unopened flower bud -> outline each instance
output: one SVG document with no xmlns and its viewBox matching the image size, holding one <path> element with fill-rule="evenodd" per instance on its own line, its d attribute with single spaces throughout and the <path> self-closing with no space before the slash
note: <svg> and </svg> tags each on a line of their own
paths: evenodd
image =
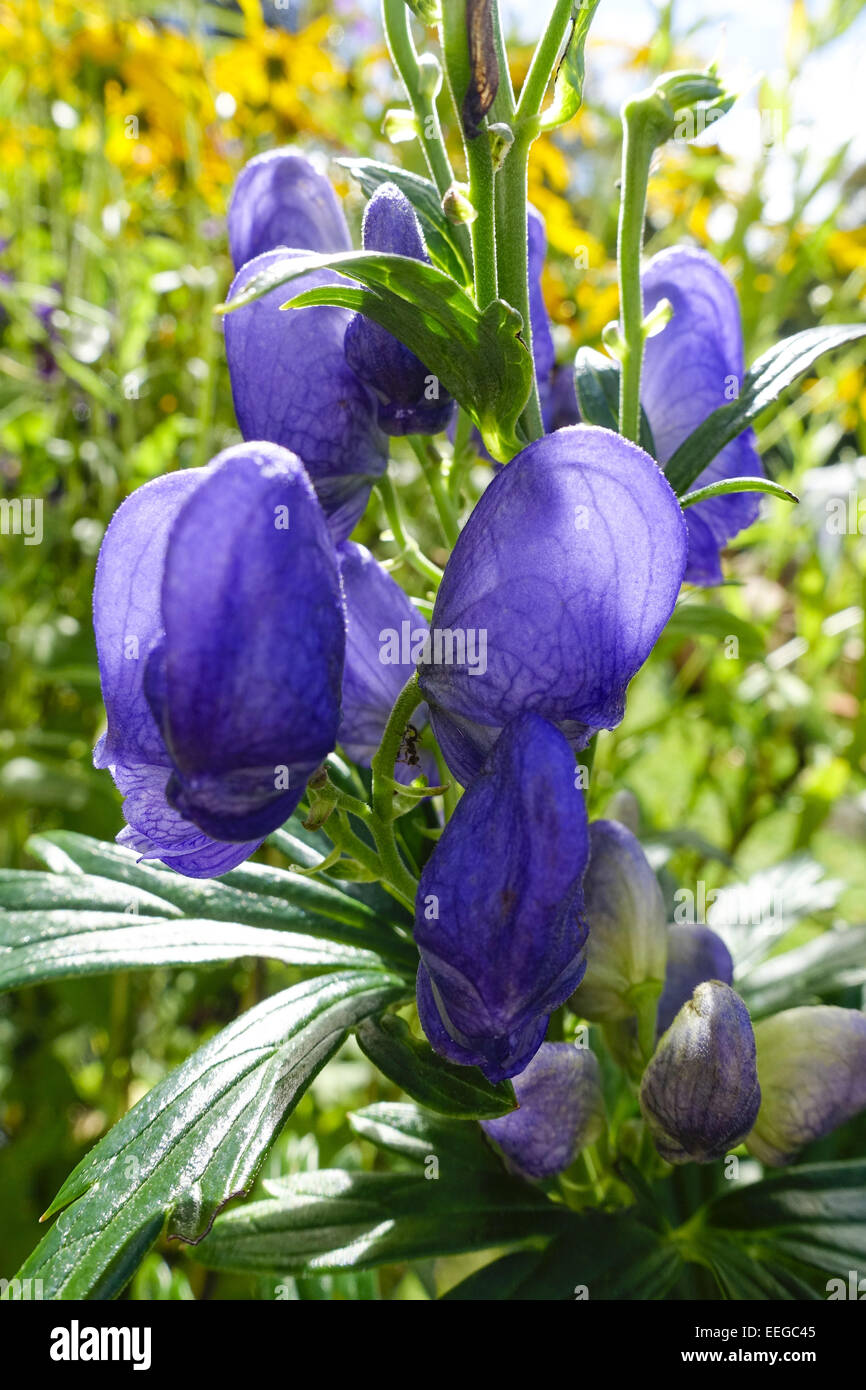
<svg viewBox="0 0 866 1390">
<path fill-rule="evenodd" d="M 715 980 L 699 985 L 690 1001 L 682 1008 L 662 1038 L 645 1071 L 640 1090 L 640 1106 L 658 1152 L 670 1163 L 709 1162 L 721 1157 L 741 1142 L 752 1129 L 759 1109 L 761 1095 L 756 1066 L 755 1040 L 748 1011 L 739 996 L 728 986 Z"/>
<path fill-rule="evenodd" d="M 600 820 L 590 826 L 590 862 L 584 879 L 585 911 L 589 927 L 586 974 L 572 1004 L 581 1017 L 610 1023 L 627 1019 L 635 1013 L 637 992 L 643 986 L 656 986 L 659 994 L 664 983 L 667 945 L 666 916 L 661 891 L 654 873 L 634 835 L 622 823 Z"/>
<path fill-rule="evenodd" d="M 428 97 L 435 98 L 439 93 L 442 83 L 442 69 L 437 57 L 431 53 L 424 53 L 418 57 L 418 87 L 421 94 Z"/>
<path fill-rule="evenodd" d="M 442 198 L 442 208 L 449 221 L 456 225 L 473 222 L 477 216 L 477 211 L 469 197 L 468 186 L 454 182 L 448 188 Z"/>
<path fill-rule="evenodd" d="M 763 1099 L 757 1120 L 747 1144 L 751 1153 L 763 1162 L 777 1167 L 791 1161 L 803 1146 L 827 1134 L 866 1107 L 866 1014 L 856 1010 L 824 1005 L 793 1008 L 757 1023 L 755 1030 L 758 1064 Z"/>
<path fill-rule="evenodd" d="M 733 979 L 733 962 L 727 947 L 719 935 L 706 925 L 698 924 L 670 925 L 667 930 L 668 950 L 664 989 L 658 1004 L 656 1033 L 659 1038 L 671 1024 L 679 1011 L 690 998 L 699 984 L 712 980 L 717 980 L 730 985 Z"/>
<path fill-rule="evenodd" d="M 514 1078 L 514 1088 L 519 1108 L 503 1117 L 482 1122 L 482 1127 L 503 1152 L 509 1167 L 528 1178 L 550 1178 L 567 1168 L 581 1148 L 598 1140 L 604 1126 L 604 1108 L 597 1060 L 590 1050 L 562 1043 L 544 1043 L 524 1071 Z"/>
</svg>

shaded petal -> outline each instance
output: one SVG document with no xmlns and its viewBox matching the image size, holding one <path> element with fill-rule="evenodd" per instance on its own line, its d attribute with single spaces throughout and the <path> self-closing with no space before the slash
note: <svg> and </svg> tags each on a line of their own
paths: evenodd
<svg viewBox="0 0 866 1390">
<path fill-rule="evenodd" d="M 492 1081 L 513 1075 L 524 1068 L 544 1036 L 547 1017 L 575 989 L 583 974 L 587 928 L 582 913 L 581 878 L 587 861 L 588 839 L 583 796 L 576 786 L 573 758 L 565 739 L 546 721 L 526 712 L 506 727 L 473 785 L 460 800 L 421 875 L 416 905 L 415 937 L 422 959 L 418 988 L 419 1015 L 433 1046 L 455 1060 L 479 1064 Z"/>
<path fill-rule="evenodd" d="M 505 1116 L 481 1123 L 484 1130 L 497 1144 L 514 1170 L 531 1180 L 549 1178 L 567 1169 L 580 1149 L 600 1138 L 604 1123 L 604 1110 L 599 1066 L 596 1057 L 587 1049 L 563 1043 L 543 1043 L 525 1070 L 514 1078 L 514 1089 L 519 1108 Z"/>
<path fill-rule="evenodd" d="M 392 706 L 415 668 L 410 652 L 424 641 L 429 626 L 402 589 L 363 546 L 346 541 L 337 549 L 346 607 L 347 629 L 339 740 L 350 758 L 367 767 L 381 740 Z M 419 709 L 412 718 L 416 728 L 422 728 L 427 715 Z"/>
<path fill-rule="evenodd" d="M 349 368 L 342 349 L 349 312 L 332 306 L 283 311 L 279 306 L 304 290 L 340 282 L 341 278 L 322 270 L 304 276 L 225 316 L 225 341 L 236 415 L 244 439 L 279 443 L 299 455 L 315 487 L 336 541 L 346 538 L 366 506 L 372 481 L 383 473 L 387 463 L 388 444 L 377 423 L 375 397 Z M 277 259 L 286 258 L 286 251 L 270 251 L 245 264 L 232 284 L 229 298 Z"/>
<path fill-rule="evenodd" d="M 345 640 L 344 621 L 336 554 L 322 513 L 300 460 L 277 446 L 246 443 L 219 454 L 173 523 L 161 589 L 165 640 L 150 656 L 158 674 L 147 684 L 175 770 L 167 791 L 169 802 L 186 818 L 217 840 L 249 841 L 262 838 L 289 817 L 300 799 L 307 778 L 335 746 Z"/>
<path fill-rule="evenodd" d="M 575 748 L 583 748 L 598 728 L 614 728 L 623 716 L 627 683 L 645 661 L 674 606 L 686 563 L 686 529 L 679 503 L 654 461 L 642 450 L 612 432 L 586 425 L 560 430 L 529 446 L 494 477 L 469 519 L 448 562 L 434 608 L 431 630 L 486 633 L 486 672 L 472 672 L 468 665 L 422 664 L 420 681 L 437 737 L 451 749 L 450 771 L 466 786 L 500 727 L 522 710 L 530 708 L 558 725 Z"/>
<path fill-rule="evenodd" d="M 163 571 L 170 530 L 183 504 L 201 483 L 204 470 L 190 470 L 167 474 L 140 487 L 123 502 L 109 524 L 100 549 L 94 585 L 93 616 L 102 691 L 107 717 L 107 731 L 98 742 L 93 761 L 98 768 L 120 763 L 150 763 L 167 767 L 171 764 L 144 693 L 144 673 L 148 657 L 162 635 L 161 590 Z"/>
<path fill-rule="evenodd" d="M 734 288 L 719 264 L 706 251 L 676 246 L 656 255 L 641 276 L 646 314 L 664 297 L 672 303 L 674 313 L 667 326 L 646 342 L 641 391 L 661 463 L 666 463 L 678 446 L 717 408 L 729 402 L 740 390 L 745 372 L 739 304 Z M 721 582 L 719 553 L 728 540 L 757 519 L 760 504 L 758 494 L 740 492 L 698 504 L 685 513 L 690 535 L 690 551 L 686 579 L 701 584 Z M 692 485 L 694 489 L 720 479 L 764 474 L 752 429 L 748 429 L 726 447 Z"/>
<path fill-rule="evenodd" d="M 555 350 L 550 321 L 542 290 L 542 277 L 547 247 L 547 238 L 544 217 L 530 204 L 527 210 L 529 303 L 532 345 L 532 351 L 543 414 L 551 400 L 555 359 Z"/>
<path fill-rule="evenodd" d="M 730 952 L 721 937 L 705 924 L 675 924 L 667 928 L 668 951 L 664 990 L 659 1000 L 657 1019 L 657 1037 L 665 1032 L 681 1008 L 692 996 L 698 985 L 709 980 L 717 980 L 728 985 L 732 985 L 734 968 Z"/>
<path fill-rule="evenodd" d="M 447 428 L 454 409 L 454 401 L 414 353 L 383 327 L 362 314 L 355 314 L 347 326 L 345 341 L 346 359 L 350 366 L 365 383 L 375 390 L 379 400 L 379 424 L 391 436 L 418 433 L 436 433 Z M 430 260 L 416 214 L 410 202 L 395 184 L 385 183 L 377 189 L 366 207 L 363 224 L 363 249 L 404 256 L 429 264 Z M 426 399 L 430 390 L 437 392 L 432 399 Z"/>
<path fill-rule="evenodd" d="M 339 201 L 329 182 L 303 154 L 290 148 L 278 148 L 255 157 L 244 166 L 235 182 L 228 210 L 228 231 L 233 264 L 238 268 L 262 253 L 282 246 L 323 253 L 351 250 L 349 230 Z"/>
<path fill-rule="evenodd" d="M 165 768 L 140 765 L 132 768 L 117 767 L 114 771 L 115 782 L 125 797 L 124 813 L 129 825 L 117 835 L 117 841 L 144 859 L 156 859 L 178 872 L 190 877 L 217 877 L 235 868 L 259 848 L 261 840 L 237 843 L 215 841 L 184 819 L 166 802 L 165 791 L 169 773 Z"/>
</svg>

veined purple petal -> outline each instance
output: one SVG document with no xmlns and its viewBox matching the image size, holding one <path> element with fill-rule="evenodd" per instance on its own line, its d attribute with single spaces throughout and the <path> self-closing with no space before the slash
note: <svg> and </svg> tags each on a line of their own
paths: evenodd
<svg viewBox="0 0 866 1390">
<path fill-rule="evenodd" d="M 583 975 L 587 929 L 582 913 L 581 880 L 589 852 L 586 816 L 569 745 L 553 726 L 529 712 L 507 725 L 471 788 L 464 794 L 422 872 L 416 904 L 415 937 L 421 956 L 417 992 L 420 1020 L 433 1048 L 453 1060 L 479 1066 L 492 1081 L 522 1072 L 543 1040 L 549 1014 L 573 992 Z"/>
<path fill-rule="evenodd" d="M 739 305 L 734 288 L 719 264 L 703 250 L 677 246 L 658 253 L 649 263 L 641 278 L 646 314 L 662 299 L 670 300 L 674 313 L 667 326 L 646 342 L 641 393 L 661 462 L 665 464 L 680 444 L 715 410 L 738 396 L 745 375 Z M 759 510 L 758 494 L 745 492 L 701 502 L 686 512 L 690 546 L 686 579 L 697 584 L 721 583 L 720 551 L 733 536 L 756 520 Z M 727 445 L 693 485 L 695 490 L 716 480 L 763 474 L 752 428 Z"/>
<path fill-rule="evenodd" d="M 530 445 L 494 477 L 469 519 L 448 562 L 434 608 L 431 632 L 455 632 L 486 642 L 486 669 L 446 662 L 422 664 L 420 684 L 430 707 L 433 726 L 452 773 L 467 786 L 503 725 L 522 710 L 531 709 L 558 725 L 576 750 L 585 747 L 595 730 L 615 727 L 623 717 L 627 684 L 646 659 L 675 604 L 686 563 L 686 529 L 679 503 L 655 462 L 642 450 L 612 432 L 588 425 L 560 430 Z"/>
<path fill-rule="evenodd" d="M 342 346 L 350 311 L 328 306 L 282 311 L 280 306 L 304 290 L 340 282 L 340 278 L 324 270 L 302 277 L 225 316 L 225 342 L 236 414 L 243 438 L 281 444 L 300 456 L 329 520 L 335 543 L 347 537 L 365 508 L 372 482 L 385 471 L 389 443 L 378 426 L 376 400 L 347 364 Z M 230 298 L 261 271 L 292 252 L 270 251 L 245 264 L 232 283 Z"/>
<path fill-rule="evenodd" d="M 228 872 L 250 857 L 261 844 L 261 838 L 252 841 L 233 843 L 214 840 L 182 817 L 166 800 L 166 786 L 169 774 L 163 766 L 119 766 L 114 769 L 115 781 L 124 798 L 124 814 L 129 824 L 116 836 L 118 843 L 137 853 L 141 859 L 157 859 L 173 870 L 189 877 L 217 877 Z"/>
<path fill-rule="evenodd" d="M 598 1063 L 593 1052 L 564 1043 L 543 1043 L 524 1071 L 514 1078 L 514 1089 L 519 1108 L 505 1116 L 481 1123 L 484 1130 L 503 1152 L 510 1167 L 529 1180 L 551 1178 L 569 1167 L 579 1150 L 599 1138 L 604 1124 L 604 1109 Z"/>
<path fill-rule="evenodd" d="M 303 154 L 290 148 L 278 148 L 257 156 L 244 165 L 235 183 L 228 211 L 228 232 L 233 263 L 237 269 L 263 252 L 282 246 L 323 253 L 351 250 L 351 239 L 341 205 L 329 182 Z"/>
<path fill-rule="evenodd" d="M 453 414 L 453 399 L 412 351 L 379 324 L 361 314 L 355 314 L 347 326 L 345 341 L 346 360 L 354 372 L 376 392 L 379 402 L 379 423 L 387 434 L 394 436 L 418 433 L 434 434 L 446 429 Z M 430 260 L 416 214 L 410 202 L 395 184 L 385 183 L 377 189 L 366 207 L 363 224 L 363 249 L 403 256 L 429 264 Z"/>
<path fill-rule="evenodd" d="M 218 455 L 172 524 L 162 582 L 162 612 L 165 637 L 150 655 L 145 687 L 175 769 L 167 790 L 168 800 L 182 815 L 217 840 L 252 841 L 278 827 L 294 811 L 308 777 L 335 746 L 345 641 L 344 619 L 336 555 L 325 521 L 300 460 L 276 445 L 243 444 Z"/>
<path fill-rule="evenodd" d="M 367 767 L 381 740 L 392 706 L 415 668 L 417 656 L 429 630 L 426 621 L 399 586 L 364 546 L 346 541 L 337 549 L 346 607 L 347 629 L 339 740 L 350 758 Z M 426 721 L 426 712 L 419 708 L 411 721 L 419 730 Z"/>
<path fill-rule="evenodd" d="M 658 1152 L 670 1163 L 709 1162 L 722 1157 L 746 1138 L 755 1123 L 761 1100 L 756 1063 L 755 1039 L 748 1011 L 739 996 L 725 983 L 711 981 L 700 984 L 662 1037 L 644 1073 L 640 1090 L 640 1106 Z"/>
</svg>

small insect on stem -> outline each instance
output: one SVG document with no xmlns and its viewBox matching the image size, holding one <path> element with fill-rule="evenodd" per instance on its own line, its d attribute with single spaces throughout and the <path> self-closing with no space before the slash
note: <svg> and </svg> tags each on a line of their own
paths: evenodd
<svg viewBox="0 0 866 1390">
<path fill-rule="evenodd" d="M 412 767 L 420 766 L 420 759 L 417 744 L 419 733 L 416 727 L 412 723 L 407 723 L 404 732 L 397 761 L 402 762 Z"/>
</svg>

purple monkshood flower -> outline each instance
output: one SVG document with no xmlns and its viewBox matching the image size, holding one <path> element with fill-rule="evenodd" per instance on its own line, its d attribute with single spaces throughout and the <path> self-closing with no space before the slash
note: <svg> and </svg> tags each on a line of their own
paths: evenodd
<svg viewBox="0 0 866 1390">
<path fill-rule="evenodd" d="M 434 434 L 446 429 L 453 414 L 454 401 L 415 354 L 383 327 L 359 313 L 352 318 L 346 330 L 345 351 L 348 364 L 364 382 L 374 390 L 379 401 L 378 420 L 383 429 L 390 437 L 418 433 Z M 365 250 L 399 255 L 430 264 L 419 221 L 411 204 L 394 183 L 385 183 L 378 188 L 368 203 L 363 220 L 363 245 Z"/>
<path fill-rule="evenodd" d="M 730 952 L 722 939 L 708 926 L 701 924 L 675 924 L 667 927 L 667 963 L 663 993 L 659 999 L 656 1036 L 660 1037 L 668 1028 L 681 1008 L 692 996 L 698 985 L 710 980 L 717 980 L 728 985 L 732 985 L 734 968 Z"/>
<path fill-rule="evenodd" d="M 866 1108 L 866 1013 L 853 1009 L 822 1005 L 793 1008 L 761 1021 L 754 1027 L 762 1101 L 756 1124 L 747 1141 L 749 1151 L 765 1163 L 778 1167 L 792 1161 L 806 1144 L 821 1138 Z"/>
<path fill-rule="evenodd" d="M 235 183 L 228 210 L 228 232 L 233 262 L 236 270 L 264 252 L 280 246 L 322 253 L 352 250 L 349 230 L 340 203 L 330 183 L 303 154 L 289 148 L 279 148 L 253 158 L 244 166 Z"/>
<path fill-rule="evenodd" d="M 724 1156 L 748 1135 L 755 1122 L 762 1099 L 756 1066 L 755 1039 L 749 1014 L 741 998 L 727 985 L 716 980 L 700 984 L 662 1037 L 644 1073 L 640 1090 L 640 1107 L 658 1152 L 670 1163 L 709 1162 Z"/>
<path fill-rule="evenodd" d="M 737 294 L 721 266 L 704 250 L 673 246 L 651 259 L 642 276 L 644 307 L 648 314 L 661 299 L 669 299 L 674 312 L 666 327 L 646 342 L 641 394 L 661 463 L 667 462 L 677 448 L 715 409 L 728 403 L 740 393 L 744 374 L 743 340 Z M 689 538 L 687 581 L 708 586 L 722 582 L 720 552 L 733 536 L 756 521 L 760 503 L 756 493 L 742 492 L 701 502 L 685 512 Z M 726 446 L 692 485 L 696 489 L 719 479 L 763 474 L 751 427 Z"/>
<path fill-rule="evenodd" d="M 378 747 L 394 703 L 415 668 L 417 655 L 428 636 L 428 625 L 411 600 L 364 546 L 345 541 L 337 550 L 345 601 L 347 625 L 339 741 L 350 758 L 364 767 L 369 765 Z M 421 770 L 399 762 L 395 771 L 400 780 L 411 781 Z M 426 711 L 421 707 L 412 718 L 418 730 L 426 723 Z M 435 763 L 424 765 L 425 774 L 435 773 Z"/>
<path fill-rule="evenodd" d="M 417 1002 L 421 1024 L 435 1051 L 456 1062 L 479 1066 L 494 1083 L 524 1070 L 543 1041 L 550 1013 L 568 998 L 582 979 L 587 934 L 581 885 L 588 854 L 588 833 L 582 793 L 576 786 L 574 760 L 566 740 L 549 722 L 526 711 L 506 726 L 476 780 L 460 801 L 422 872 L 416 901 L 415 938 L 421 957 L 417 980 Z"/>
<path fill-rule="evenodd" d="M 312 480 L 336 541 L 347 538 L 365 508 L 373 482 L 387 466 L 388 442 L 377 422 L 377 404 L 372 392 L 349 367 L 344 354 L 344 339 L 351 312 L 337 307 L 323 306 L 283 311 L 280 305 L 305 290 L 341 282 L 338 275 L 316 270 L 225 316 L 226 349 L 237 421 L 245 438 L 279 443 L 299 455 Z M 275 262 L 302 251 L 269 250 L 246 263 L 234 278 L 229 299 Z"/>
<path fill-rule="evenodd" d="M 567 1168 L 582 1148 L 598 1139 L 604 1124 L 604 1110 L 598 1061 L 590 1050 L 563 1043 L 543 1043 L 524 1071 L 514 1078 L 514 1089 L 519 1108 L 504 1117 L 482 1122 L 482 1128 L 501 1150 L 509 1167 L 528 1179 L 544 1179 L 553 1177 Z"/>
<path fill-rule="evenodd" d="M 637 446 L 602 428 L 578 426 L 557 431 L 530 445 L 495 476 L 470 517 L 447 564 L 433 611 L 432 630 L 486 633 L 486 670 L 429 662 L 420 664 L 420 685 L 429 706 L 433 727 L 450 770 L 465 787 L 472 781 L 504 725 L 523 710 L 533 710 L 558 726 L 576 751 L 584 747 L 599 728 L 614 728 L 623 718 L 627 684 L 648 657 L 675 604 L 685 571 L 687 536 L 680 504 L 655 462 Z"/>
<path fill-rule="evenodd" d="M 255 442 L 223 451 L 205 468 L 172 473 L 145 484 L 122 504 L 108 527 L 99 556 L 94 591 L 94 622 L 107 726 L 93 753 L 96 767 L 109 767 L 124 799 L 125 828 L 118 841 L 191 877 L 216 876 L 236 866 L 294 812 L 309 776 L 336 744 L 345 642 L 345 626 L 336 553 L 322 512 L 300 460 L 279 446 Z"/>
<path fill-rule="evenodd" d="M 548 431 L 551 427 L 553 378 L 555 365 L 555 349 L 549 317 L 544 299 L 541 280 L 547 248 L 547 239 L 544 217 L 530 204 L 527 218 L 529 302 L 532 352 L 545 427 Z"/>
</svg>

